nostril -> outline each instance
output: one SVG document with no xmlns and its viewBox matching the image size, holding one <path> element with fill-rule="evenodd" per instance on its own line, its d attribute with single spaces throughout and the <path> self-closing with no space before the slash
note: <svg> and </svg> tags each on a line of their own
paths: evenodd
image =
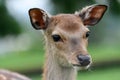
<svg viewBox="0 0 120 80">
<path fill-rule="evenodd" d="M 90 57 L 86 55 L 81 55 L 77 56 L 78 59 L 80 64 L 82 65 L 80 66 L 86 66 L 90 64 Z"/>
</svg>

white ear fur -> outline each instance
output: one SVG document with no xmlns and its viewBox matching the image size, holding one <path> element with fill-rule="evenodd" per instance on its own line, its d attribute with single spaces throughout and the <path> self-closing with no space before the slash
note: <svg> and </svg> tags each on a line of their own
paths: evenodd
<svg viewBox="0 0 120 80">
<path fill-rule="evenodd" d="M 88 12 L 89 14 L 91 10 L 93 5 L 89 6 L 87 6 L 83 8 L 81 9 L 83 10 L 77 11 L 76 10 L 75 14 L 80 16 L 81 18 L 85 18 L 89 17 Z M 90 10 L 90 8 L 91 8 L 91 9 Z M 83 15 L 84 15 L 84 16 L 83 17 Z"/>
</svg>

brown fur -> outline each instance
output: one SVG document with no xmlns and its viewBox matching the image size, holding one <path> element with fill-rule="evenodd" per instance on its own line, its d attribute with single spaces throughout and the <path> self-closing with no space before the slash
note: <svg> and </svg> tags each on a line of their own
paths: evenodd
<svg viewBox="0 0 120 80">
<path fill-rule="evenodd" d="M 107 6 L 103 5 L 93 5 L 82 9 L 80 12 L 76 12 L 75 14 L 59 14 L 54 16 L 50 16 L 46 14 L 46 12 L 40 9 L 35 9 L 37 8 L 30 9 L 29 13 L 30 15 L 30 19 L 33 26 L 36 30 L 42 29 L 44 33 L 46 45 L 46 58 L 44 68 L 43 76 L 43 80 L 74 80 L 76 79 L 77 69 L 78 67 L 82 69 L 85 69 L 89 67 L 91 63 L 91 58 L 87 51 L 88 39 L 86 36 L 86 35 L 89 30 L 87 27 L 89 25 L 93 25 L 97 24 L 102 17 L 104 13 L 106 10 Z M 81 57 L 81 55 L 87 57 L 89 63 L 85 65 L 82 65 L 81 61 L 78 57 L 78 56 Z M 57 34 L 57 37 L 58 41 L 55 40 L 57 39 L 52 36 L 56 36 Z M 30 14 L 34 14 L 39 17 L 35 17 L 32 15 Z M 41 22 L 45 23 L 46 24 L 41 24 Z M 40 13 L 35 13 L 38 12 Z M 87 62 L 86 59 L 85 61 Z M 42 17 L 41 15 L 42 13 Z"/>
<path fill-rule="evenodd" d="M 13 72 L 6 70 L 0 69 L 0 80 L 31 80 L 31 79 L 23 75 L 19 74 L 15 72 Z"/>
<path fill-rule="evenodd" d="M 76 71 L 72 66 L 70 63 L 75 64 L 79 64 L 78 60 L 77 60 L 76 56 L 80 54 L 87 55 L 88 53 L 86 49 L 87 45 L 87 38 L 84 38 L 84 36 L 89 29 L 85 26 L 83 24 L 80 18 L 79 19 L 76 15 L 70 14 L 59 14 L 61 15 L 52 16 L 48 27 L 45 31 L 46 47 L 46 59 L 47 59 L 45 63 L 46 63 L 45 65 L 43 77 L 43 80 L 75 80 Z M 61 37 L 63 41 L 64 42 L 60 42 L 56 43 L 52 40 L 51 34 L 52 35 L 54 34 L 59 34 Z M 63 77 L 60 73 L 59 71 L 63 70 L 62 73 L 63 75 L 66 75 L 66 76 Z M 55 76 L 55 73 L 57 74 L 56 72 L 54 73 L 53 71 L 58 71 L 58 75 L 60 76 Z M 53 76 L 54 74 L 54 77 L 58 77 L 56 78 L 49 78 Z M 66 74 L 70 74 L 68 76 Z M 66 70 L 68 69 L 69 71 Z M 47 74 L 47 79 L 46 77 Z M 65 70 L 65 74 L 64 73 Z M 74 78 L 73 76 L 74 74 Z"/>
</svg>

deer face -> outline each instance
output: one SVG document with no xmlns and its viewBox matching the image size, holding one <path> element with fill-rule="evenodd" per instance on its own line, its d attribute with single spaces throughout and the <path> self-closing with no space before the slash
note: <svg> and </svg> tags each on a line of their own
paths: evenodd
<svg viewBox="0 0 120 80">
<path fill-rule="evenodd" d="M 91 58 L 87 50 L 88 39 L 90 31 L 89 30 L 87 26 L 90 25 L 90 26 L 93 25 L 97 24 L 102 17 L 104 13 L 105 12 L 107 7 L 104 5 L 93 5 L 82 9 L 81 12 L 77 12 L 74 14 L 61 14 L 49 17 L 44 11 L 36 8 L 32 9 L 29 11 L 30 19 L 32 24 L 35 29 L 43 29 L 44 31 L 45 36 L 48 48 L 51 49 L 51 54 L 49 55 L 53 55 L 59 65 L 66 67 L 76 66 L 79 67 L 84 68 L 88 68 L 90 65 L 92 61 L 91 62 Z"/>
<path fill-rule="evenodd" d="M 56 53 L 55 52 L 55 56 L 56 56 L 58 60 L 59 59 L 60 64 L 64 65 L 65 66 L 69 66 L 67 65 L 71 66 L 68 64 L 71 64 L 75 66 L 88 66 L 91 62 L 90 56 L 89 56 L 86 48 L 87 48 L 88 39 L 89 33 L 89 29 L 83 24 L 81 19 L 76 15 L 70 14 L 61 14 L 59 15 L 58 15 L 51 17 L 51 21 L 49 25 L 50 25 L 48 29 L 46 29 L 45 34 L 46 34 L 48 39 L 47 40 L 52 42 L 48 42 L 53 44 L 50 44 L 53 46 Z"/>
</svg>

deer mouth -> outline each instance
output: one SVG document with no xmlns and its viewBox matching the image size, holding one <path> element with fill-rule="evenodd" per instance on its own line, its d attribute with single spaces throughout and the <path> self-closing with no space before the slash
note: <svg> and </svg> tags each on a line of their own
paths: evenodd
<svg viewBox="0 0 120 80">
<path fill-rule="evenodd" d="M 82 66 L 79 64 L 72 64 L 73 66 L 73 68 L 75 68 L 79 70 L 86 70 L 90 68 L 91 64 L 90 64 L 86 66 Z"/>
</svg>

